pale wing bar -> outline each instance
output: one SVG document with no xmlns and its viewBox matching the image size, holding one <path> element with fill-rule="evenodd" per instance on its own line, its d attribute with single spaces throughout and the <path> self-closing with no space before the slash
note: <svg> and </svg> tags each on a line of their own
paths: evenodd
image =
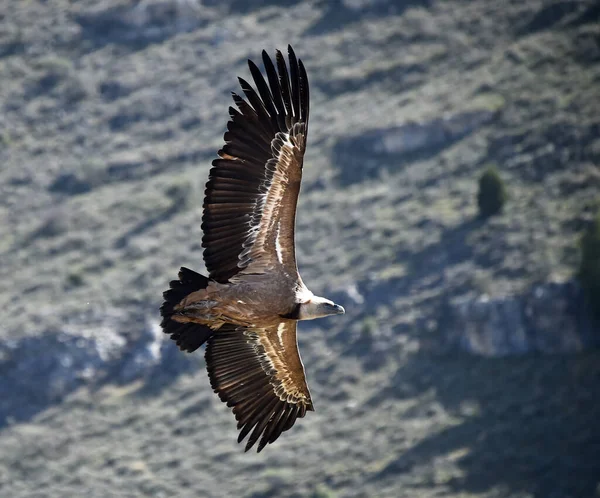
<svg viewBox="0 0 600 498">
<path fill-rule="evenodd" d="M 211 385 L 222 401 L 232 408 L 240 430 L 238 443 L 250 435 L 245 448 L 246 452 L 260 439 L 257 449 L 259 453 L 266 444 L 273 443 L 282 433 L 293 426 L 297 418 L 303 418 L 307 410 L 314 410 L 305 378 L 304 370 L 298 351 L 296 339 L 296 321 L 286 320 L 272 326 L 254 329 L 226 325 L 217 331 L 208 341 L 205 357 Z"/>
<path fill-rule="evenodd" d="M 252 261 L 252 249 L 260 228 L 264 208 L 280 167 L 281 144 L 296 139 L 295 160 L 288 163 L 299 170 L 293 173 L 293 188 L 286 188 L 287 184 L 280 189 L 277 204 L 281 204 L 281 196 L 287 195 L 292 206 L 281 209 L 292 218 L 291 234 L 293 240 L 293 219 L 299 187 L 309 110 L 308 80 L 302 62 L 297 60 L 292 49 L 288 46 L 289 72 L 281 51 L 276 53 L 276 68 L 267 54 L 263 50 L 263 60 L 267 75 L 268 85 L 255 64 L 249 61 L 249 65 L 257 90 L 253 89 L 244 79 L 239 80 L 247 101 L 233 93 L 233 99 L 239 110 L 230 107 L 230 119 L 225 137 L 226 144 L 219 152 L 220 159 L 214 160 L 205 192 L 204 211 L 202 227 L 203 231 L 204 260 L 210 277 L 220 282 L 226 282 Z M 286 221 L 284 225 L 288 227 L 291 223 Z"/>
<path fill-rule="evenodd" d="M 268 167 L 274 170 L 270 186 L 265 196 L 259 201 L 260 209 L 262 214 L 261 221 L 249 252 L 251 262 L 246 270 L 251 273 L 259 273 L 268 271 L 278 262 L 291 271 L 296 271 L 294 230 L 295 232 L 295 214 L 296 202 L 300 188 L 302 162 L 303 158 L 306 134 L 306 123 L 296 123 L 289 134 L 278 133 L 272 144 L 274 158 L 269 161 Z"/>
</svg>

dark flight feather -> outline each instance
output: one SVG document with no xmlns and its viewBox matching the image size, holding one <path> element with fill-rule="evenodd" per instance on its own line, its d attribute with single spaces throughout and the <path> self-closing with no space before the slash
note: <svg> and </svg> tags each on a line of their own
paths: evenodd
<svg viewBox="0 0 600 498">
<path fill-rule="evenodd" d="M 264 51 L 263 56 L 266 79 L 255 64 L 249 60 L 249 66 L 256 90 L 243 78 L 238 79 L 246 99 L 233 92 L 232 97 L 238 109 L 230 108 L 230 120 L 225 137 L 226 143 L 219 152 L 220 158 L 214 160 L 205 192 L 204 215 L 202 220 L 204 257 L 210 278 L 223 283 L 238 273 L 253 260 L 247 253 L 241 258 L 242 251 L 252 245 L 261 221 L 264 198 L 275 180 L 276 163 L 274 163 L 273 143 L 278 133 L 291 134 L 298 123 L 303 123 L 303 141 L 306 135 L 308 112 L 308 80 L 303 66 L 290 47 L 288 51 L 289 70 L 280 51 L 276 53 L 276 65 Z M 219 205 L 227 206 L 235 216 L 247 215 L 251 223 L 244 225 L 231 224 L 232 228 L 239 230 L 239 238 L 232 237 L 233 233 L 219 236 L 217 231 L 227 219 L 225 212 L 217 209 Z M 290 191 L 290 202 L 296 203 L 297 191 Z M 225 245 L 231 248 L 225 255 L 222 251 Z M 275 150 L 279 152 L 282 142 L 279 138 L 280 143 Z"/>
<path fill-rule="evenodd" d="M 208 340 L 205 356 L 207 368 L 212 388 L 218 394 L 220 399 L 233 409 L 240 431 L 238 443 L 250 435 L 244 451 L 248 451 L 259 439 L 258 451 L 262 450 L 265 445 L 277 439 L 280 434 L 292 427 L 296 419 L 303 417 L 307 409 L 312 409 L 312 403 L 301 371 L 302 380 L 285 373 L 285 382 L 278 378 L 278 370 L 264 359 L 269 357 L 275 342 L 268 339 L 272 333 L 276 335 L 279 324 L 275 324 L 268 330 L 255 331 L 242 327 L 230 325 L 224 325 Z M 282 385 L 288 401 L 281 399 L 275 392 L 277 385 Z M 286 336 L 295 343 L 295 321 L 292 328 L 286 329 L 286 333 L 293 333 L 293 337 Z M 278 349 L 277 354 L 282 357 L 290 352 Z M 294 394 L 298 389 L 301 397 Z"/>
</svg>

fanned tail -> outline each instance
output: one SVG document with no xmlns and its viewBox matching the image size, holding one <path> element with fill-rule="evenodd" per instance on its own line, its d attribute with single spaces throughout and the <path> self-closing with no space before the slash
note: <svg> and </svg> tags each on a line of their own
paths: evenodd
<svg viewBox="0 0 600 498">
<path fill-rule="evenodd" d="M 182 267 L 179 272 L 178 279 L 170 282 L 170 289 L 162 293 L 165 300 L 160 309 L 162 318 L 161 327 L 166 334 L 170 334 L 170 338 L 175 341 L 177 345 L 182 351 L 193 352 L 208 340 L 214 331 L 209 327 L 201 324 L 193 323 L 181 323 L 172 319 L 174 312 L 174 307 L 181 302 L 181 300 L 191 293 L 206 288 L 210 282 L 208 278 L 188 268 Z"/>
</svg>

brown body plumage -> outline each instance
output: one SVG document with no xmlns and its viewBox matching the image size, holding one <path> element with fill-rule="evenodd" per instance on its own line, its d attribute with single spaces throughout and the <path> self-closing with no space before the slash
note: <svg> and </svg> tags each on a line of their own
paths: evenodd
<svg viewBox="0 0 600 498">
<path fill-rule="evenodd" d="M 277 50 L 276 67 L 263 50 L 263 57 L 268 85 L 255 64 L 248 61 L 257 92 L 243 78 L 239 80 L 247 100 L 232 94 L 238 109 L 230 108 L 231 119 L 224 137 L 226 143 L 213 164 L 206 187 L 202 228 L 205 265 L 209 273 L 208 278 L 183 267 L 164 295 L 165 301 L 161 309 L 163 330 L 185 351 L 194 351 L 207 341 L 206 362 L 212 387 L 222 400 L 232 407 L 240 428 L 239 442 L 249 435 L 246 451 L 259 440 L 258 451 L 273 441 L 313 407 L 297 346 L 296 325 L 298 320 L 315 318 L 344 312 L 343 308 L 326 299 L 315 296 L 307 289 L 297 271 L 294 240 L 295 217 L 308 129 L 309 99 L 308 79 L 303 65 L 288 46 L 289 70 L 281 53 Z"/>
</svg>

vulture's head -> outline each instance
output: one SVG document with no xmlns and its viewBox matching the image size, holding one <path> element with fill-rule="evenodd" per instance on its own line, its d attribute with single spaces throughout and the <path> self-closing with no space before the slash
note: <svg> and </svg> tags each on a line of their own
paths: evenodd
<svg viewBox="0 0 600 498">
<path fill-rule="evenodd" d="M 333 315 L 344 314 L 345 311 L 343 307 L 332 302 L 332 301 L 325 298 L 313 295 L 310 299 L 304 302 L 299 305 L 298 318 L 300 320 L 309 320 Z"/>
</svg>

